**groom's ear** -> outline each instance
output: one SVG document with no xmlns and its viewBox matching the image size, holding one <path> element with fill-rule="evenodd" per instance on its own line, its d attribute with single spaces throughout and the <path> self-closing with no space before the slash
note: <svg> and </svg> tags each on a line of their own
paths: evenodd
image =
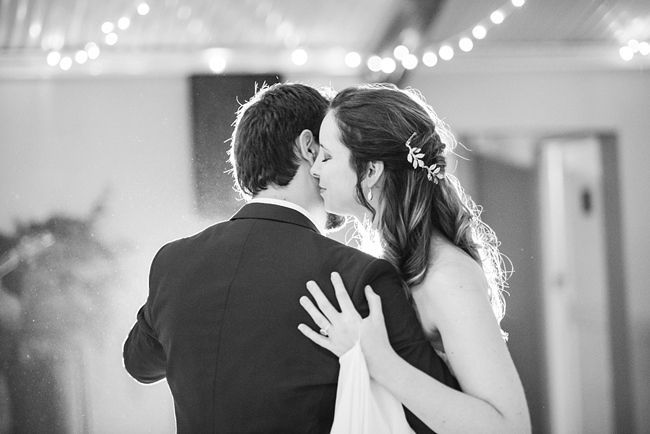
<svg viewBox="0 0 650 434">
<path fill-rule="evenodd" d="M 306 129 L 301 132 L 296 141 L 300 155 L 304 160 L 308 161 L 311 166 L 315 163 L 319 150 L 319 146 L 316 139 L 311 131 Z"/>
</svg>

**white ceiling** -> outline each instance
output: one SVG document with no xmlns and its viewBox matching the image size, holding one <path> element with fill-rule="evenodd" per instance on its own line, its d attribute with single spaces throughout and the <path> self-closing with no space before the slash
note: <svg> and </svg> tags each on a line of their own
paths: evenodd
<svg viewBox="0 0 650 434">
<path fill-rule="evenodd" d="M 620 58 L 619 49 L 631 39 L 650 42 L 650 0 L 528 0 L 519 8 L 504 0 L 146 0 L 150 10 L 145 16 L 138 13 L 139 0 L 0 0 L 0 78 L 67 76 L 110 74 L 186 74 L 210 72 L 210 61 L 220 55 L 226 63 L 225 72 L 313 72 L 336 75 L 359 75 L 371 79 L 382 79 L 367 69 L 364 61 L 371 55 L 391 56 L 394 46 L 404 42 L 418 58 L 427 50 L 437 50 L 443 43 L 455 47 L 456 56 L 448 62 L 440 61 L 430 71 L 460 71 L 480 65 L 487 70 L 506 70 L 514 68 L 610 68 L 647 69 L 650 65 L 650 55 L 635 54 L 629 62 Z M 69 70 L 47 64 L 46 55 L 53 50 L 72 58 L 90 42 L 96 43 L 100 50 L 99 58 L 79 64 L 73 61 Z M 457 48 L 458 38 L 471 35 L 471 29 L 480 22 L 488 27 L 487 38 L 474 41 L 474 47 L 468 54 Z M 108 46 L 102 26 L 105 22 L 114 23 L 118 42 Z M 361 66 L 354 68 L 345 65 L 344 58 L 348 51 L 357 51 L 363 59 Z M 304 65 L 295 65 L 290 58 L 295 48 L 304 48 L 309 58 Z M 501 25 L 493 25 L 488 18 L 494 10 L 502 10 L 508 15 Z M 129 18 L 129 26 L 121 30 L 116 26 L 120 18 Z M 404 71 L 399 66 L 395 75 Z"/>
</svg>

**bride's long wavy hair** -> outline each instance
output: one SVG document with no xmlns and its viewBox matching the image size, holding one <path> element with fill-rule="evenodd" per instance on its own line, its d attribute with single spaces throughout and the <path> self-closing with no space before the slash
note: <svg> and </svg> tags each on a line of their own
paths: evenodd
<svg viewBox="0 0 650 434">
<path fill-rule="evenodd" d="M 481 209 L 465 193 L 456 177 L 448 173 L 436 182 L 427 176 L 427 170 L 421 167 L 415 168 L 407 159 L 410 150 L 405 144 L 415 132 L 410 142 L 410 148 L 419 148 L 425 166 L 436 164 L 444 174 L 446 166 L 446 155 L 457 145 L 453 135 L 419 93 L 413 89 L 401 90 L 390 84 L 357 86 L 345 89 L 335 96 L 330 105 L 340 131 L 343 144 L 351 150 L 351 165 L 357 176 L 356 200 L 370 211 L 373 220 L 378 216 L 377 228 L 384 258 L 396 266 L 406 287 L 407 294 L 424 280 L 431 262 L 433 237 L 442 237 L 459 247 L 481 265 L 488 281 L 489 295 L 495 316 L 500 323 L 505 313 L 504 292 L 508 275 L 495 232 L 480 219 Z M 382 161 L 384 165 L 383 183 L 380 198 L 380 214 L 370 204 L 360 186 L 371 161 Z"/>
</svg>

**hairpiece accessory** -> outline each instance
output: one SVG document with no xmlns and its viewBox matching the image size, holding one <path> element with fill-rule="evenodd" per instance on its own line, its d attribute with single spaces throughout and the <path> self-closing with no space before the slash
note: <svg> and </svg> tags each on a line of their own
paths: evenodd
<svg viewBox="0 0 650 434">
<path fill-rule="evenodd" d="M 328 337 L 328 331 L 331 325 L 332 324 L 328 324 L 325 328 L 320 329 L 320 334 L 326 337 Z"/>
<path fill-rule="evenodd" d="M 444 179 L 445 174 L 441 171 L 442 167 L 435 164 L 428 166 L 424 164 L 423 158 L 425 154 L 421 152 L 421 148 L 413 147 L 410 146 L 411 140 L 418 134 L 414 132 L 405 143 L 406 146 L 409 150 L 407 157 L 408 162 L 412 164 L 414 169 L 421 168 L 425 169 L 427 172 L 427 177 L 429 181 L 433 181 L 437 185 L 439 179 Z"/>
</svg>

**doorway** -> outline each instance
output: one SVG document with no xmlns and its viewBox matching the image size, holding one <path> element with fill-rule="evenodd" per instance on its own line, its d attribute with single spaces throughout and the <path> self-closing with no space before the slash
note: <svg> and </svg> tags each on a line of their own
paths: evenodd
<svg viewBox="0 0 650 434">
<path fill-rule="evenodd" d="M 465 137 L 461 142 L 473 151 L 468 160 L 459 163 L 458 177 L 476 202 L 484 207 L 483 220 L 494 229 L 501 242 L 501 251 L 512 261 L 514 272 L 509 281 L 510 295 L 506 296 L 507 310 L 501 327 L 511 335 L 508 344 L 526 391 L 534 432 L 560 434 L 634 432 L 629 377 L 624 275 L 623 271 L 615 136 L 611 134 L 583 133 L 549 137 L 480 135 Z"/>
</svg>

